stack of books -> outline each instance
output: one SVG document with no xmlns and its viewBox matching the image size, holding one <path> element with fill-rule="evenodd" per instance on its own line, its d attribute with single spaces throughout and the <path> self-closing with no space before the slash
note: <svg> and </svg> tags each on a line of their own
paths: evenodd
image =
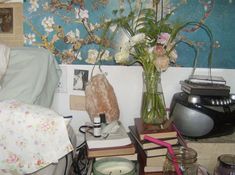
<svg viewBox="0 0 235 175">
<path fill-rule="evenodd" d="M 160 129 L 162 130 L 152 128 L 150 129 L 143 127 L 145 126 L 142 121 L 141 118 L 135 118 L 134 121 L 135 125 L 131 126 L 129 126 L 130 134 L 133 139 L 135 142 L 136 147 L 138 154 L 139 170 L 141 175 L 158 175 L 162 174 L 163 168 L 164 163 L 165 161 L 167 150 L 166 148 L 156 144 L 144 140 L 144 135 L 147 135 L 155 138 L 160 139 L 174 146 L 178 145 L 179 144 L 177 136 L 177 133 L 171 124 L 167 129 Z"/>
<path fill-rule="evenodd" d="M 181 90 L 189 94 L 195 95 L 214 96 L 214 95 L 219 96 L 229 96 L 230 91 L 230 87 L 226 85 L 226 82 L 223 77 L 217 76 L 196 75 L 195 75 L 190 75 L 189 78 L 183 81 L 180 81 L 181 86 Z"/>
<path fill-rule="evenodd" d="M 103 138 L 104 137 L 94 137 L 91 133 L 87 132 L 85 134 L 85 138 L 87 145 L 87 154 L 88 158 L 93 158 L 98 159 L 108 157 L 121 157 L 126 158 L 132 160 L 137 160 L 137 156 L 135 146 L 130 138 L 121 122 L 118 122 L 119 126 L 119 128 L 114 133 L 110 133 L 107 137 Z"/>
</svg>

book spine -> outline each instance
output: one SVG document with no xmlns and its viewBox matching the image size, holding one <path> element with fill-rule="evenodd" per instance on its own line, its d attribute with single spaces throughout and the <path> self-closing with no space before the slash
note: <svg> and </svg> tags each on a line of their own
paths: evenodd
<svg viewBox="0 0 235 175">
<path fill-rule="evenodd" d="M 144 175 L 144 168 L 146 165 L 146 155 L 140 144 L 139 144 L 140 142 L 136 140 L 136 138 L 132 133 L 131 131 L 130 133 L 130 137 L 133 141 L 134 144 L 136 148 L 136 150 L 138 154 L 137 159 L 139 163 L 139 175 Z"/>
</svg>

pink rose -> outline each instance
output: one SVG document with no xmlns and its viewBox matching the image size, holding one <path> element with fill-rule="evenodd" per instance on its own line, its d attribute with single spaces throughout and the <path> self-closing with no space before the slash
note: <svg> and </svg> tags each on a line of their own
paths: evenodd
<svg viewBox="0 0 235 175">
<path fill-rule="evenodd" d="M 164 45 L 166 45 L 168 42 L 170 38 L 170 34 L 168 33 L 160 33 L 160 34 L 157 39 L 157 43 Z"/>
</svg>

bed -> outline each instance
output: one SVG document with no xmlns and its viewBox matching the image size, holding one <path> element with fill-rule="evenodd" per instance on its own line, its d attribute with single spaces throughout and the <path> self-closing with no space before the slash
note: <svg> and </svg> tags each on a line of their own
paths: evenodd
<svg viewBox="0 0 235 175">
<path fill-rule="evenodd" d="M 55 59 L 48 51 L 42 48 L 28 48 L 24 47 L 11 49 L 6 46 L 0 44 L 0 156 L 0 175 L 20 175 L 24 174 L 37 175 L 69 175 L 69 168 L 72 163 L 73 151 L 76 145 L 76 137 L 72 128 L 69 123 L 70 119 L 66 119 L 54 111 L 50 109 L 56 87 L 58 83 L 61 72 Z"/>
</svg>

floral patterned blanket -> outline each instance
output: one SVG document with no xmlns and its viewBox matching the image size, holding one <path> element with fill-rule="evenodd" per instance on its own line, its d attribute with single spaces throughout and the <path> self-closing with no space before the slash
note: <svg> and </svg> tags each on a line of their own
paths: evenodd
<svg viewBox="0 0 235 175">
<path fill-rule="evenodd" d="M 34 105 L 25 104 L 14 100 L 4 101 L 0 102 L 0 175 L 11 174 L 26 174 L 34 172 L 52 163 L 56 163 L 59 159 L 73 150 L 71 143 L 70 143 L 65 122 L 62 116 L 59 115 L 55 112 L 47 108 L 42 107 Z"/>
</svg>

